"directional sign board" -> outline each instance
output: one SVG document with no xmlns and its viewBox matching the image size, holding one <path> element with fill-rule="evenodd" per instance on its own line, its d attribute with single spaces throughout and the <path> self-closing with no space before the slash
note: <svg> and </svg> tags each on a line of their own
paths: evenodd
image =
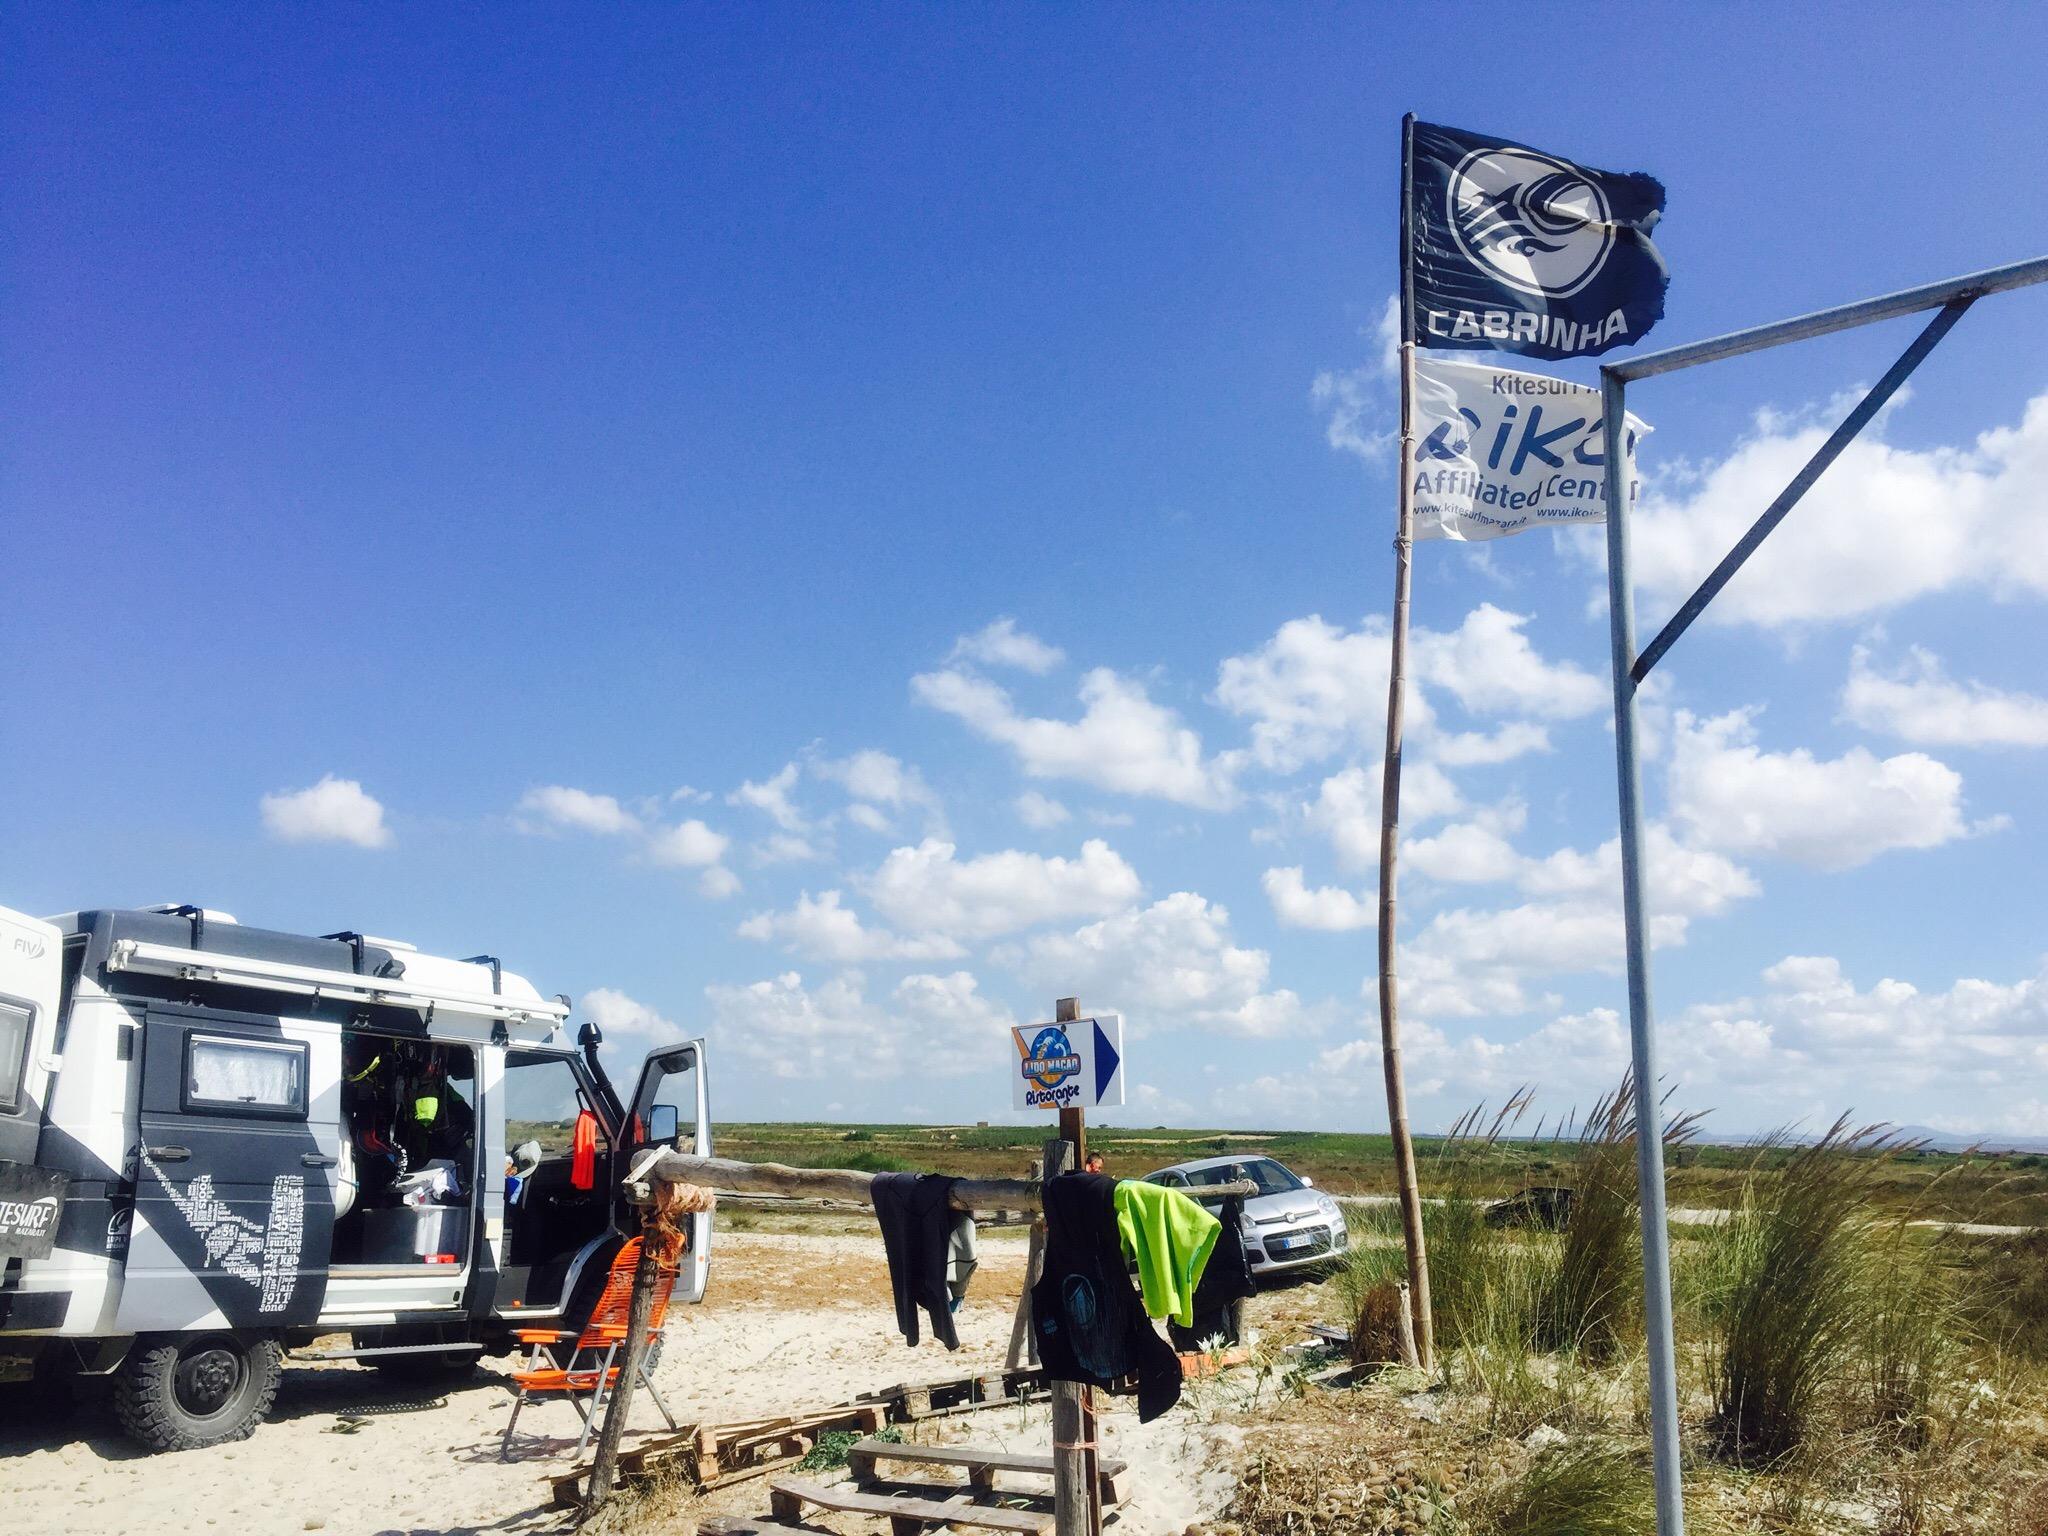
<svg viewBox="0 0 2048 1536">
<path fill-rule="evenodd" d="M 1065 1022 L 1011 1027 L 1015 1055 L 1010 1064 L 1013 1086 L 1013 1107 L 1020 1109 L 1065 1109 L 1121 1106 L 1125 1103 L 1122 1019 L 1117 1013 Z"/>
</svg>

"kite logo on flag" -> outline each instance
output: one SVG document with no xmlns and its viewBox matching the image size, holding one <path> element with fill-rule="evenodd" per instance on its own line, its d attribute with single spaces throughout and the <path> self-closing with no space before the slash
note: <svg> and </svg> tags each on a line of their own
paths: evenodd
<svg viewBox="0 0 2048 1536">
<path fill-rule="evenodd" d="M 1639 341 L 1662 315 L 1668 274 L 1649 234 L 1663 214 L 1665 189 L 1647 174 L 1603 171 L 1510 141 L 1413 121 L 1407 129 L 1406 275 L 1409 292 L 1409 342 L 1427 349 L 1498 350 L 1545 358 L 1592 356 Z"/>
<path fill-rule="evenodd" d="M 1520 147 L 1477 151 L 1464 158 L 1449 178 L 1446 213 L 1459 245 L 1467 256 L 1517 291 L 1544 297 L 1569 297 L 1598 274 L 1613 243 L 1608 204 L 1598 185 L 1573 165 Z"/>
</svg>

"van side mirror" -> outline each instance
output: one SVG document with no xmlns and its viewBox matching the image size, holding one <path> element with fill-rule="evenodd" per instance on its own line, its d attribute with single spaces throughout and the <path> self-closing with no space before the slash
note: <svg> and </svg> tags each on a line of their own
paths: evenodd
<svg viewBox="0 0 2048 1536">
<path fill-rule="evenodd" d="M 671 1144 L 677 1140 L 679 1133 L 679 1112 L 674 1104 L 658 1103 L 649 1108 L 647 1115 L 647 1141 L 653 1144 Z"/>
</svg>

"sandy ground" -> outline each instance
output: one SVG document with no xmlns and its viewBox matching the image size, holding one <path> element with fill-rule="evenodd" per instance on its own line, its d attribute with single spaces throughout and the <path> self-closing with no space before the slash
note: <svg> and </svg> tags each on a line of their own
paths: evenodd
<svg viewBox="0 0 2048 1536">
<path fill-rule="evenodd" d="M 564 1402 L 528 1406 L 509 1462 L 498 1459 L 511 1391 L 500 1360 L 437 1400 L 351 1365 L 288 1364 L 273 1418 L 246 1441 L 183 1454 L 143 1456 L 121 1439 L 104 1403 L 89 1395 L 63 1415 L 22 1387 L 0 1387 L 0 1476 L 17 1529 L 70 1533 L 169 1531 L 384 1533 L 535 1532 L 558 1528 L 543 1478 L 566 1467 L 579 1421 Z M 836 1404 L 863 1392 L 1002 1364 L 1023 1267 L 1022 1241 L 984 1243 L 982 1269 L 957 1322 L 964 1348 L 952 1355 L 928 1338 L 913 1351 L 896 1334 L 878 1239 L 865 1235 L 828 1236 L 721 1233 L 709 1299 L 674 1315 L 655 1380 L 680 1422 L 720 1422 Z M 1110 1453 L 1132 1461 L 1138 1493 L 1117 1528 L 1127 1536 L 1171 1536 L 1218 1508 L 1230 1489 L 1222 1463 L 1233 1431 L 1207 1423 L 1199 1401 L 1146 1427 L 1124 1411 L 1106 1414 L 1102 1430 Z M 1043 1404 L 949 1420 L 942 1434 L 1043 1451 L 1050 1436 Z M 636 1400 L 627 1443 L 667 1432 L 645 1395 Z M 755 1482 L 719 1501 L 747 1514 L 765 1512 L 766 1490 Z M 337 1432 L 347 1415 L 368 1419 L 355 1433 Z"/>
</svg>

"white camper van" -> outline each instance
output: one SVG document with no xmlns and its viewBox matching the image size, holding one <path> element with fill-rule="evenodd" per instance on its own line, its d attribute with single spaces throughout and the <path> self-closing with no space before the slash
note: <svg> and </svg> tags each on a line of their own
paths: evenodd
<svg viewBox="0 0 2048 1536">
<path fill-rule="evenodd" d="M 308 937 L 257 929 L 197 906 L 85 911 L 41 922 L 0 908 L 0 1382 L 110 1374 L 116 1411 L 128 1435 L 151 1449 L 183 1449 L 249 1435 L 276 1395 L 283 1354 L 342 1333 L 350 1345 L 321 1351 L 412 1378 L 465 1370 L 527 1326 L 580 1327 L 629 1224 L 619 1185 L 632 1152 L 659 1142 L 711 1151 L 703 1041 L 678 1042 L 650 1053 L 628 1098 L 616 1091 L 599 1060 L 600 1033 L 586 1023 L 574 1048 L 564 1039 L 570 1001 L 545 997 L 488 955 L 455 961 L 354 932 Z M 693 1218 L 675 1298 L 700 1300 L 709 1272 L 710 1220 Z"/>
</svg>

